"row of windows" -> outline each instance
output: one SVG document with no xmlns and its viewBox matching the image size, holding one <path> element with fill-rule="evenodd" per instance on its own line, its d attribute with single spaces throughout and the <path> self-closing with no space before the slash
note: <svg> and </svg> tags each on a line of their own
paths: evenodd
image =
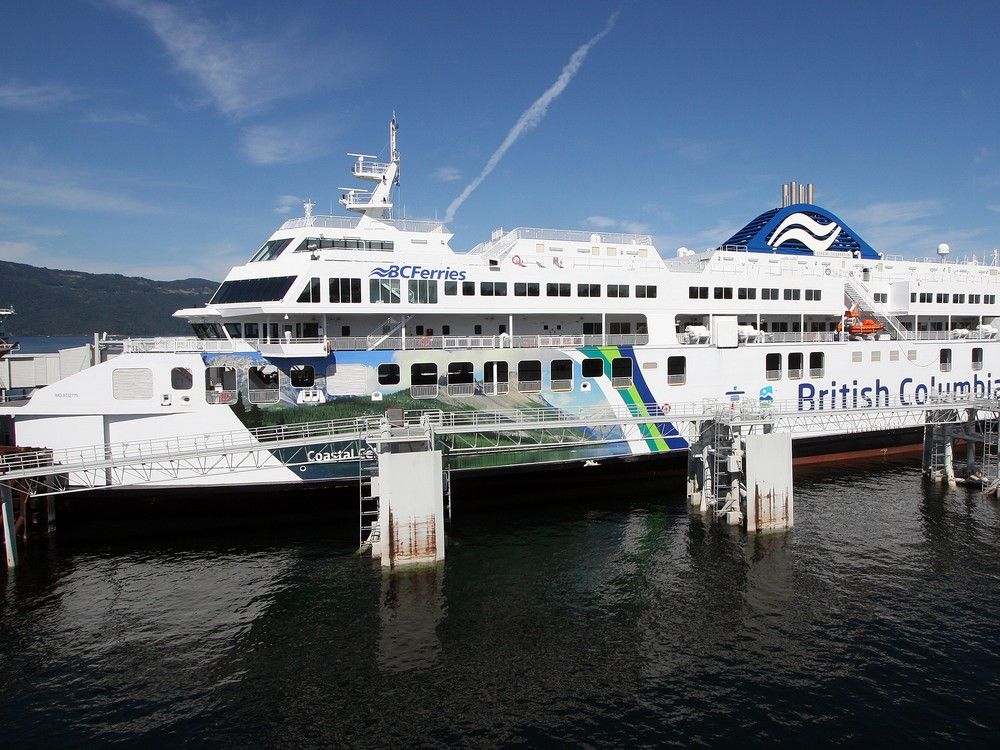
<svg viewBox="0 0 1000 750">
<path fill-rule="evenodd" d="M 295 252 L 304 252 L 325 249 L 357 249 L 380 250 L 394 250 L 394 241 L 373 241 L 343 238 L 339 239 L 315 238 L 307 238 L 300 243 Z"/>
<path fill-rule="evenodd" d="M 958 293 L 952 294 L 948 293 L 912 292 L 910 296 L 910 302 L 931 303 L 954 303 L 963 304 L 967 302 L 970 304 L 996 304 L 996 295 L 992 294 L 972 294 Z"/>
<path fill-rule="evenodd" d="M 330 278 L 329 283 L 329 302 L 334 303 L 361 303 L 361 278 Z M 392 304 L 401 302 L 401 279 L 369 279 L 369 298 L 372 303 Z M 407 283 L 407 296 L 409 303 L 438 303 L 438 280 L 409 279 Z M 311 278 L 296 300 L 301 303 L 322 303 L 320 278 Z M 476 295 L 476 282 L 445 281 L 443 293 L 447 296 L 457 296 L 460 289 L 463 296 Z M 479 283 L 479 295 L 486 297 L 508 296 L 509 283 L 505 282 L 484 281 Z M 540 284 L 532 282 L 515 282 L 513 286 L 514 296 L 540 297 Z M 572 284 L 568 283 L 546 283 L 546 297 L 572 297 Z M 577 296 L 590 298 L 601 297 L 601 284 L 577 284 Z M 613 298 L 627 298 L 630 294 L 630 285 L 609 284 L 605 286 L 607 296 Z M 636 285 L 635 289 L 637 298 L 657 298 L 657 287 L 653 285 Z M 236 301 L 216 299 L 215 301 Z"/>
<path fill-rule="evenodd" d="M 788 378 L 792 380 L 805 378 L 806 373 L 804 367 L 805 355 L 799 351 L 787 354 Z M 770 380 L 780 380 L 782 375 L 782 353 L 768 353 L 765 358 L 765 379 Z M 809 368 L 808 373 L 809 378 L 818 378 L 824 376 L 825 364 L 825 356 L 823 352 L 810 352 L 808 359 Z"/>
<path fill-rule="evenodd" d="M 633 374 L 633 360 L 629 358 L 612 358 L 609 371 L 605 366 L 605 360 L 598 358 L 588 358 L 581 362 L 581 372 L 583 378 L 598 378 L 606 375 L 614 379 L 626 379 L 630 381 L 627 385 L 623 382 L 617 383 L 617 387 L 630 387 Z M 543 365 L 540 360 L 523 360 L 516 363 L 515 380 L 522 386 L 529 383 L 528 390 L 541 390 Z M 558 359 L 550 362 L 549 377 L 553 390 L 570 389 L 573 379 L 573 361 L 569 359 Z M 436 363 L 413 363 L 410 372 L 410 384 L 417 386 L 432 386 L 438 384 L 438 367 Z M 471 384 L 476 381 L 473 362 L 450 362 L 447 366 L 447 385 Z M 484 363 L 484 383 L 508 383 L 510 379 L 510 364 L 505 361 L 492 361 Z M 379 385 L 387 386 L 398 385 L 401 381 L 401 369 L 398 363 L 386 363 L 378 366 L 377 377 Z M 671 357 L 670 360 L 680 360 L 679 364 L 674 361 L 673 366 L 683 372 L 685 357 Z"/>
<path fill-rule="evenodd" d="M 734 287 L 713 287 L 712 292 L 712 298 L 718 300 L 730 300 L 734 298 Z M 689 291 L 689 299 L 709 299 L 709 286 L 690 286 Z M 736 289 L 737 298 L 741 300 L 757 300 L 757 289 L 752 287 L 741 287 Z M 803 290 L 795 288 L 787 288 L 783 290 L 783 299 L 792 301 L 801 299 Z M 780 299 L 778 288 L 760 288 L 762 300 L 776 300 Z M 805 289 L 805 301 L 821 301 L 821 289 Z"/>
</svg>

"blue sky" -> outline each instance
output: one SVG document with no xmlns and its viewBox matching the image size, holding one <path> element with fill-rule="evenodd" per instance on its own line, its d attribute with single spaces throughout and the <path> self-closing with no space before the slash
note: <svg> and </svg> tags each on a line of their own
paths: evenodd
<svg viewBox="0 0 1000 750">
<path fill-rule="evenodd" d="M 488 237 L 494 227 L 532 226 L 647 231 L 666 256 L 682 245 L 701 250 L 719 243 L 759 212 L 777 204 L 782 181 L 815 182 L 817 199 L 881 251 L 924 258 L 943 240 L 957 256 L 1000 248 L 1000 57 L 995 48 L 1000 2 L 689 3 L 641 2 L 464 3 L 179 2 L 163 0 L 34 1 L 0 6 L 0 258 L 46 266 L 172 279 L 199 276 L 217 279 L 252 252 L 308 196 L 324 214 L 349 180 L 347 150 L 385 154 L 387 121 L 394 109 L 400 120 L 401 202 L 408 217 L 441 217 L 528 113 L 494 169 L 455 211 L 453 247 L 465 249 Z M 530 109 L 548 91 L 547 106 Z"/>
</svg>

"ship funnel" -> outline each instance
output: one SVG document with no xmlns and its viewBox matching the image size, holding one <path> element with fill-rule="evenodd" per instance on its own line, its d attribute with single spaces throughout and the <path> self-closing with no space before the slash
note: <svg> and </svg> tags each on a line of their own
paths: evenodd
<svg viewBox="0 0 1000 750">
<path fill-rule="evenodd" d="M 814 204 L 814 185 L 811 183 L 798 183 L 793 181 L 782 185 L 781 202 L 781 207 L 784 208 L 794 204 Z"/>
</svg>

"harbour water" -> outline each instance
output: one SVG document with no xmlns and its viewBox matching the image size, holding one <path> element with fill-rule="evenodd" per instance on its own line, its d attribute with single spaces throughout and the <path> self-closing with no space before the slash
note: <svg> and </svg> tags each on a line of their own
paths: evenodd
<svg viewBox="0 0 1000 750">
<path fill-rule="evenodd" d="M 723 745 L 778 741 L 800 745 L 908 744 L 917 741 L 993 744 L 1000 719 L 1000 573 L 1000 506 L 971 491 L 925 484 L 913 460 L 796 470 L 796 527 L 792 533 L 750 539 L 737 530 L 710 525 L 687 509 L 678 480 L 648 473 L 541 493 L 522 492 L 518 501 L 473 508 L 461 498 L 486 486 L 459 482 L 444 565 L 387 577 L 370 560 L 352 555 L 357 531 L 347 515 L 325 514 L 241 522 L 232 517 L 119 527 L 95 537 L 84 529 L 65 528 L 30 550 L 17 574 L 4 578 L 0 631 L 0 714 L 7 747 L 88 746 L 120 741 L 142 745 L 274 746 Z"/>
</svg>

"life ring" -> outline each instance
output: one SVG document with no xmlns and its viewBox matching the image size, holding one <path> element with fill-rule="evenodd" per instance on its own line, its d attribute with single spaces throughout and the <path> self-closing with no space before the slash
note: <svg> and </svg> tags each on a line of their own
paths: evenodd
<svg viewBox="0 0 1000 750">
<path fill-rule="evenodd" d="M 524 266 L 523 260 L 521 256 L 514 254 L 511 259 L 512 263 L 517 266 Z"/>
<path fill-rule="evenodd" d="M 666 402 L 660 405 L 661 414 L 667 414 L 671 411 L 671 407 L 670 404 Z"/>
<path fill-rule="evenodd" d="M 324 349 L 326 353 L 331 353 L 333 350 L 333 342 L 328 340 L 324 342 Z"/>
<path fill-rule="evenodd" d="M 829 276 L 833 273 L 832 272 L 830 268 L 826 268 L 825 271 L 825 275 Z"/>
</svg>

